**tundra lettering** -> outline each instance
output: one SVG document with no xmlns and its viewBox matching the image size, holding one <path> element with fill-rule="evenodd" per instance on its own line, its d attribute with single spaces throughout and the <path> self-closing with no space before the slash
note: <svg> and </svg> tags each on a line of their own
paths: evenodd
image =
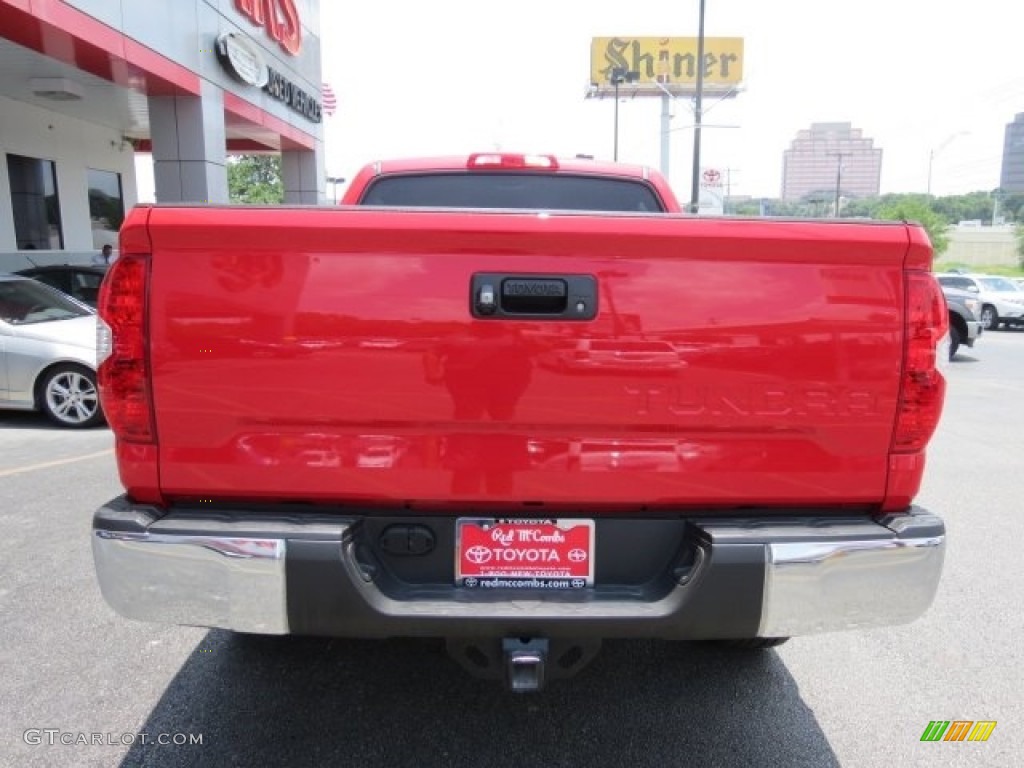
<svg viewBox="0 0 1024 768">
<path fill-rule="evenodd" d="M 702 385 L 680 383 L 669 387 L 624 387 L 625 393 L 634 401 L 637 415 L 668 413 L 679 417 L 704 415 L 727 416 L 841 416 L 862 417 L 878 414 L 877 394 L 869 391 L 822 389 L 793 389 L 776 385 L 764 387 L 731 385 L 727 383 Z"/>
</svg>

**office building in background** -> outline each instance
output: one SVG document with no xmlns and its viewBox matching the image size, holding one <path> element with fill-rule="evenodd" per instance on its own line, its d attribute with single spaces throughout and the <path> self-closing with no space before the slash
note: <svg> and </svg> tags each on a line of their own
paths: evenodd
<svg viewBox="0 0 1024 768">
<path fill-rule="evenodd" d="M 863 137 L 862 132 L 847 122 L 813 123 L 809 129 L 800 130 L 788 149 L 784 153 L 783 167 L 782 200 L 797 201 L 813 198 L 828 199 L 836 195 L 837 185 L 840 196 L 861 198 L 879 195 L 883 149 L 874 147 L 873 139 Z"/>
<path fill-rule="evenodd" d="M 1024 192 L 1024 113 L 1018 113 L 1013 121 L 1006 125 L 1000 180 L 1000 187 L 1004 192 L 1019 193 Z"/>
</svg>

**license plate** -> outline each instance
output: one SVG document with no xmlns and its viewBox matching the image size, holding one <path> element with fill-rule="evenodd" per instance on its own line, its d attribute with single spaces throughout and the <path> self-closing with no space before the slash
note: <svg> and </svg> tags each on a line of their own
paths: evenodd
<svg viewBox="0 0 1024 768">
<path fill-rule="evenodd" d="M 594 565 L 594 520 L 517 520 L 462 518 L 457 521 L 456 585 L 475 589 L 582 589 L 593 585 Z"/>
</svg>

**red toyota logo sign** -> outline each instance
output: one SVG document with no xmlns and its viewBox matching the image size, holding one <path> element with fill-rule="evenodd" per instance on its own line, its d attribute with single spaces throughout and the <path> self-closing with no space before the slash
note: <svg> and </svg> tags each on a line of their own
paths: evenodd
<svg viewBox="0 0 1024 768">
<path fill-rule="evenodd" d="M 706 184 L 712 185 L 717 184 L 720 180 L 721 176 L 720 172 L 715 169 L 708 169 L 703 172 L 703 179 Z"/>
</svg>

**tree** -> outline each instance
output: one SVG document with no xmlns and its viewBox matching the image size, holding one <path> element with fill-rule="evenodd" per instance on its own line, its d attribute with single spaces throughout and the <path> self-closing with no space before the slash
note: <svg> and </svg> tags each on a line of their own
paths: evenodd
<svg viewBox="0 0 1024 768">
<path fill-rule="evenodd" d="M 948 237 L 946 233 L 949 223 L 945 218 L 931 209 L 925 201 L 908 196 L 903 197 L 883 205 L 875 214 L 877 218 L 891 220 L 904 220 L 916 222 L 923 226 L 928 235 L 936 255 L 942 254 L 948 247 Z"/>
<path fill-rule="evenodd" d="M 970 194 L 937 198 L 931 201 L 931 207 L 950 222 L 977 220 L 987 222 L 992 221 L 994 208 L 994 195 L 986 192 L 978 191 Z"/>
<path fill-rule="evenodd" d="M 1020 266 L 1024 269 L 1024 224 L 1018 224 L 1015 228 L 1015 235 L 1017 243 L 1016 250 Z"/>
<path fill-rule="evenodd" d="M 1024 193 L 1007 193 L 1002 200 L 1001 208 L 1005 216 L 1010 220 L 1020 223 L 1024 223 Z"/>
<path fill-rule="evenodd" d="M 754 199 L 733 203 L 733 214 L 738 216 L 755 217 L 761 214 L 762 210 L 762 204 L 760 200 Z"/>
<path fill-rule="evenodd" d="M 251 204 L 281 204 L 284 198 L 280 155 L 248 155 L 228 157 L 228 168 L 229 199 L 234 203 Z"/>
<path fill-rule="evenodd" d="M 854 198 L 847 201 L 843 207 L 843 216 L 850 218 L 878 218 L 877 213 L 884 206 L 892 202 L 892 196 L 887 196 L 881 197 Z"/>
</svg>

